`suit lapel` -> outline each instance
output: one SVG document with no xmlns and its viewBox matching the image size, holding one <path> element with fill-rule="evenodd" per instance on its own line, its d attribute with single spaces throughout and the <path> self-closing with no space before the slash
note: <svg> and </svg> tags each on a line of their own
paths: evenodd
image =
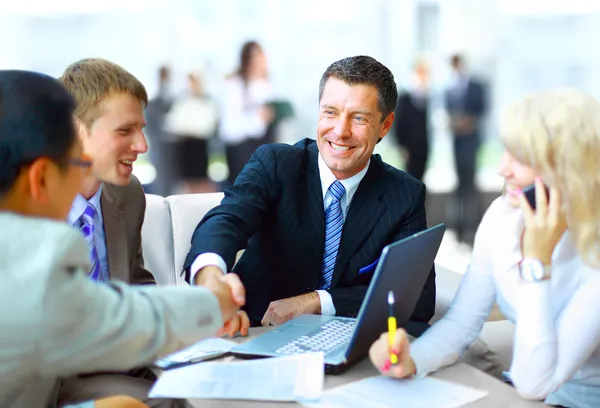
<svg viewBox="0 0 600 408">
<path fill-rule="evenodd" d="M 315 144 L 311 144 L 307 149 L 306 179 L 300 179 L 298 191 L 298 202 L 306 202 L 307 215 L 305 221 L 309 235 L 308 239 L 315 256 L 318 261 L 318 269 L 320 274 L 320 264 L 323 256 L 325 235 L 324 205 L 322 193 L 322 189 L 317 160 L 318 151 Z"/>
<path fill-rule="evenodd" d="M 126 229 L 124 215 L 123 211 L 117 206 L 117 201 L 115 192 L 112 186 L 105 184 L 103 190 L 101 198 L 101 202 L 105 233 L 107 253 L 109 269 L 109 278 L 130 282 L 129 271 L 129 265 Z"/>
<path fill-rule="evenodd" d="M 344 225 L 335 268 L 332 280 L 332 286 L 336 285 L 341 275 L 350 259 L 369 236 L 386 208 L 386 205 L 382 199 L 385 192 L 384 185 L 381 180 L 384 176 L 380 162 L 373 157 L 370 164 L 369 169 L 360 184 L 350 204 Z"/>
</svg>

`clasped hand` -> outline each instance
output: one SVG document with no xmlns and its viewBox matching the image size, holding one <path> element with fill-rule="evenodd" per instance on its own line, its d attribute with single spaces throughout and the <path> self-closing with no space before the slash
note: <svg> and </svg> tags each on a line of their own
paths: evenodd
<svg viewBox="0 0 600 408">
<path fill-rule="evenodd" d="M 195 279 L 195 284 L 203 286 L 212 291 L 217 298 L 221 309 L 224 323 L 223 327 L 218 330 L 217 335 L 220 336 L 226 334 L 232 337 L 239 331 L 243 336 L 247 335 L 250 324 L 247 314 L 243 311 L 239 310 L 245 303 L 245 289 L 238 276 L 233 273 L 223 274 L 219 268 L 214 266 L 207 266 L 197 273 Z"/>
</svg>

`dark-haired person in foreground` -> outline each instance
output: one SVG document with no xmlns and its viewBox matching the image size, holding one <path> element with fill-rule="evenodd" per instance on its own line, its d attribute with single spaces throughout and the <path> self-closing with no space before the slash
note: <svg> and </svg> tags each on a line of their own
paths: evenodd
<svg viewBox="0 0 600 408">
<path fill-rule="evenodd" d="M 208 212 L 196 229 L 184 268 L 186 279 L 195 284 L 232 270 L 239 275 L 247 291 L 247 305 L 226 327 L 232 332 L 249 325 L 278 325 L 302 314 L 318 314 L 356 317 L 362 303 L 382 249 L 388 244 L 426 229 L 425 185 L 407 174 L 383 162 L 379 155 L 372 155 L 376 145 L 386 135 L 392 126 L 397 98 L 397 88 L 391 70 L 369 56 L 356 56 L 343 59 L 330 65 L 322 76 L 319 88 L 319 119 L 315 140 L 305 139 L 292 146 L 284 144 L 265 145 L 259 148 L 231 187 L 227 189 L 221 205 Z M 417 336 L 427 328 L 435 307 L 435 274 L 432 270 L 407 328 Z M 241 248 L 246 250 L 234 267 L 236 254 Z"/>
<path fill-rule="evenodd" d="M 81 233 L 66 224 L 67 213 L 92 163 L 84 159 L 80 142 L 76 135 L 74 116 L 75 101 L 55 79 L 41 74 L 23 71 L 0 71 L 0 277 L 0 407 L 54 408 L 56 402 L 57 378 L 85 372 L 130 370 L 215 333 L 227 319 L 231 319 L 244 301 L 243 287 L 233 274 L 207 280 L 204 287 L 184 288 L 146 286 L 132 287 L 117 281 L 102 283 L 89 279 L 90 262 L 89 249 Z M 130 398 L 98 400 L 96 407 L 131 407 L 146 406 Z M 93 407 L 95 402 L 75 401 L 77 407 Z"/>
</svg>

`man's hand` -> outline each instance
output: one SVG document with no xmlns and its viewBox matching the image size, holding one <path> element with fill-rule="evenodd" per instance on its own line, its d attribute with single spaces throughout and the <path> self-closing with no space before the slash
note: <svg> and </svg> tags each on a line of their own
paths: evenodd
<svg viewBox="0 0 600 408">
<path fill-rule="evenodd" d="M 271 302 L 261 322 L 262 326 L 275 325 L 280 325 L 293 318 L 303 314 L 321 314 L 321 308 L 320 299 L 317 292 L 312 292 L 302 295 L 272 302 Z"/>
<path fill-rule="evenodd" d="M 467 115 L 462 114 L 459 114 L 451 116 L 450 121 L 451 128 L 453 133 L 458 136 L 467 135 L 471 134 L 475 131 L 476 121 L 474 117 Z"/>
<path fill-rule="evenodd" d="M 197 272 L 194 278 L 194 285 L 203 285 L 206 280 L 211 277 L 219 277 L 224 275 L 223 271 L 219 267 L 212 265 L 208 265 L 201 269 Z"/>
<path fill-rule="evenodd" d="M 140 401 L 132 397 L 126 396 L 113 396 L 95 400 L 94 404 L 94 408 L 148 408 L 148 406 Z"/>
<path fill-rule="evenodd" d="M 232 318 L 237 312 L 240 306 L 234 299 L 232 295 L 232 290 L 229 284 L 225 280 L 223 275 L 220 277 L 210 277 L 205 281 L 203 286 L 212 292 L 217 298 L 222 314 L 223 321 L 226 322 Z"/>
<path fill-rule="evenodd" d="M 221 336 L 227 334 L 232 338 L 238 331 L 243 336 L 247 336 L 250 323 L 248 316 L 245 311 L 239 310 L 230 320 L 226 321 L 223 327 L 217 331 L 217 336 Z"/>
<path fill-rule="evenodd" d="M 199 270 L 194 279 L 194 285 L 206 286 L 206 282 L 211 279 L 220 279 L 230 286 L 233 299 L 241 308 L 245 303 L 245 289 L 238 276 L 234 273 L 223 274 L 220 268 L 216 266 L 210 265 Z"/>
</svg>

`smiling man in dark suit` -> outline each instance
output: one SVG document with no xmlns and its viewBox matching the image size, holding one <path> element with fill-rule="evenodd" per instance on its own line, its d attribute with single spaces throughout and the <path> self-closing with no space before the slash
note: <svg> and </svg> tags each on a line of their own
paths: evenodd
<svg viewBox="0 0 600 408">
<path fill-rule="evenodd" d="M 206 278 L 232 270 L 239 275 L 247 290 L 247 308 L 226 324 L 225 331 L 245 333 L 249 324 L 277 325 L 303 314 L 319 314 L 356 317 L 362 303 L 382 249 L 388 244 L 426 229 L 425 197 L 426 193 L 424 184 L 405 173 L 383 162 L 379 155 L 373 155 L 374 147 L 389 131 L 394 120 L 397 90 L 393 75 L 387 67 L 367 55 L 342 59 L 330 65 L 322 76 L 319 89 L 320 109 L 316 140 L 305 139 L 294 145 L 274 144 L 259 148 L 231 187 L 227 189 L 221 205 L 208 212 L 194 232 L 191 249 L 184 266 L 186 277 L 190 282 L 201 285 Z M 426 329 L 435 307 L 435 273 L 432 269 L 412 317 L 412 332 L 417 335 Z M 242 249 L 246 250 L 234 267 L 236 253 Z M 403 273 L 402 265 L 398 265 L 398 274 Z"/>
</svg>

